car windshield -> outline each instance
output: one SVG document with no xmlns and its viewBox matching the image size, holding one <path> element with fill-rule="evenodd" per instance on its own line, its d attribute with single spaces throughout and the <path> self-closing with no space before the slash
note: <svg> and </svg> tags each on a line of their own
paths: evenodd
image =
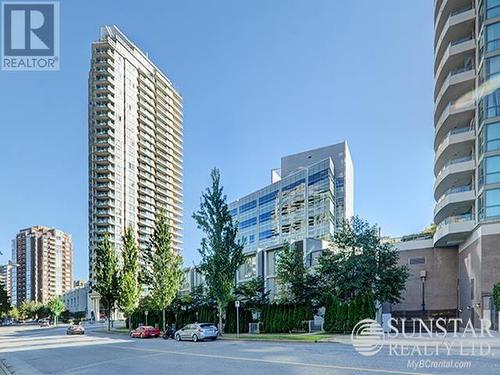
<svg viewBox="0 0 500 375">
<path fill-rule="evenodd" d="M 213 324 L 207 323 L 205 324 L 200 324 L 200 327 L 203 328 L 215 328 L 215 325 Z"/>
</svg>

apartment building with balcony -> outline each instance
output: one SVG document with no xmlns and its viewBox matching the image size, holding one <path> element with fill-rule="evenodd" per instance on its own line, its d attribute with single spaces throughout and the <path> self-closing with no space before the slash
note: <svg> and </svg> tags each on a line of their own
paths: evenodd
<svg viewBox="0 0 500 375">
<path fill-rule="evenodd" d="M 176 251 L 181 252 L 182 210 L 183 150 L 182 97 L 164 73 L 135 45 L 115 26 L 103 26 L 101 32 L 100 39 L 92 44 L 92 53 L 88 84 L 89 94 L 88 126 L 89 204 L 89 281 L 93 281 L 94 255 L 97 245 L 107 234 L 120 256 L 121 237 L 127 227 L 131 226 L 138 234 L 139 250 L 144 249 L 153 231 L 155 219 L 159 209 L 164 209 L 172 229 L 173 241 Z M 96 316 L 99 309 L 99 296 L 94 292 L 92 306 Z"/>
<path fill-rule="evenodd" d="M 471 319 L 473 323 L 482 317 L 491 318 L 493 309 L 491 296 L 493 284 L 500 280 L 500 74 L 500 0 L 436 0 L 434 16 L 434 104 L 434 172 L 435 176 L 434 193 L 435 202 L 434 221 L 437 227 L 431 244 L 415 241 L 402 245 L 406 260 L 409 250 L 419 252 L 421 257 L 430 260 L 446 255 L 448 271 L 441 269 L 440 274 L 448 276 L 450 271 L 456 275 L 456 287 L 449 291 L 453 301 L 442 294 L 440 298 L 448 301 L 447 308 L 454 308 L 464 320 Z M 456 261 L 448 259 L 451 253 L 456 255 Z M 447 280 L 442 283 L 438 285 L 448 285 Z M 435 253 L 439 249 L 442 255 Z M 435 301 L 436 307 L 441 305 Z"/>
<path fill-rule="evenodd" d="M 53 297 L 60 296 L 73 286 L 73 253 L 71 236 L 58 229 L 41 226 L 35 226 L 23 229 L 18 233 L 12 243 L 12 256 L 11 302 L 13 306 L 18 306 L 25 300 L 40 303 L 46 303 Z"/>
</svg>

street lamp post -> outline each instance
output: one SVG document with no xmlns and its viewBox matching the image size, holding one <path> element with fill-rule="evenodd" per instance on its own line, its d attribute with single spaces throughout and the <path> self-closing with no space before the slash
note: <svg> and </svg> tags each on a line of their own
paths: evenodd
<svg viewBox="0 0 500 375">
<path fill-rule="evenodd" d="M 420 272 L 420 276 L 422 285 L 422 302 L 421 306 L 422 308 L 422 312 L 424 315 L 426 310 L 425 305 L 425 282 L 427 274 L 425 270 L 424 270 Z"/>
</svg>

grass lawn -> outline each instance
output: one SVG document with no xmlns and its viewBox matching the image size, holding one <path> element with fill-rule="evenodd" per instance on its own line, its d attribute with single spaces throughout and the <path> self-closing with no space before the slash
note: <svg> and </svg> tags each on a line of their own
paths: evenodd
<svg viewBox="0 0 500 375">
<path fill-rule="evenodd" d="M 236 334 L 224 334 L 223 338 L 234 340 L 258 340 L 267 341 L 265 340 L 274 341 L 294 341 L 313 342 L 317 342 L 326 341 L 335 337 L 334 335 L 323 333 L 297 333 L 285 334 L 287 333 L 279 334 L 249 334 L 246 333 L 238 335 L 240 336 L 238 338 Z"/>
</svg>

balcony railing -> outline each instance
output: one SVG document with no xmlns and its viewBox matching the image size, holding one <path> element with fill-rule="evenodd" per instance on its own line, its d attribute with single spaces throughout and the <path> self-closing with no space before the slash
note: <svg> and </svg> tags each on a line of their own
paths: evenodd
<svg viewBox="0 0 500 375">
<path fill-rule="evenodd" d="M 448 17 L 452 17 L 468 11 L 474 8 L 474 7 L 473 3 L 471 3 L 462 8 L 454 10 L 450 12 L 450 16 Z"/>
<path fill-rule="evenodd" d="M 436 155 L 440 153 L 440 152 L 444 146 L 443 145 L 454 135 L 461 134 L 473 131 L 474 128 L 470 126 L 466 126 L 468 127 L 455 128 L 450 130 L 445 136 L 439 145 L 436 152 Z"/>
<path fill-rule="evenodd" d="M 465 186 L 453 187 L 449 189 L 438 199 L 437 204 L 438 204 L 444 199 L 448 196 L 454 194 L 464 192 L 472 191 L 472 185 L 467 185 Z"/>
<path fill-rule="evenodd" d="M 465 214 L 453 216 L 448 217 L 440 223 L 437 227 L 438 230 L 442 228 L 443 226 L 451 224 L 465 222 L 470 221 L 474 221 L 474 216 L 472 213 L 468 213 L 466 214 Z"/>
<path fill-rule="evenodd" d="M 450 160 L 442 167 L 438 174 L 438 176 L 448 167 L 452 165 L 469 161 L 471 161 L 473 160 L 472 155 L 467 155 L 469 156 L 466 156 Z"/>
<path fill-rule="evenodd" d="M 464 37 L 450 42 L 450 46 L 454 46 L 470 40 L 473 40 L 475 35 L 471 34 Z"/>
</svg>

